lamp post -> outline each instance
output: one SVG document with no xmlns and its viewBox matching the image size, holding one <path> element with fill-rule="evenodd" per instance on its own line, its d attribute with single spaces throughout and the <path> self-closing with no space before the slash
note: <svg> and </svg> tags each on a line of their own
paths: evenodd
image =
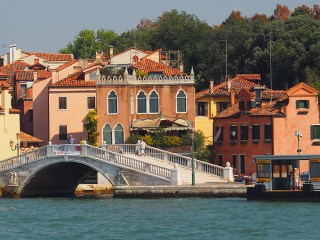
<svg viewBox="0 0 320 240">
<path fill-rule="evenodd" d="M 192 167 L 191 165 L 192 169 L 192 186 L 195 186 L 195 177 L 194 162 L 194 136 L 195 132 L 194 131 L 193 125 L 192 123 L 192 128 L 190 130 L 190 134 L 192 142 L 192 161 L 191 163 Z"/>
<path fill-rule="evenodd" d="M 300 144 L 300 139 L 302 136 L 302 134 L 300 130 L 295 130 L 295 136 L 297 137 L 298 143 L 298 147 L 297 152 L 299 157 L 301 151 Z M 298 165 L 299 177 L 300 179 L 300 160 L 298 160 Z M 294 172 L 293 176 L 293 178 L 295 174 Z"/>
<path fill-rule="evenodd" d="M 17 150 L 17 155 L 21 154 L 20 153 L 21 146 L 20 141 L 20 133 L 18 133 L 16 134 L 17 142 L 15 145 L 12 139 L 10 142 L 9 142 L 11 150 L 13 151 Z"/>
</svg>

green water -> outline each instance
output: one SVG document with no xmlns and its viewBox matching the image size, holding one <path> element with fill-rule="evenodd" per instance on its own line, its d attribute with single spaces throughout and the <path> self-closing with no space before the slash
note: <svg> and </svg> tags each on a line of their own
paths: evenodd
<svg viewBox="0 0 320 240">
<path fill-rule="evenodd" d="M 319 239 L 320 235 L 318 215 L 320 211 L 320 203 L 265 202 L 248 202 L 244 199 L 236 198 L 195 198 L 147 200 L 135 199 L 71 199 L 36 198 L 32 199 L 0 199 L 0 233 L 1 239 L 55 239 L 59 240 L 76 239 L 130 239 L 134 240 L 149 239 L 288 239 Z"/>
</svg>

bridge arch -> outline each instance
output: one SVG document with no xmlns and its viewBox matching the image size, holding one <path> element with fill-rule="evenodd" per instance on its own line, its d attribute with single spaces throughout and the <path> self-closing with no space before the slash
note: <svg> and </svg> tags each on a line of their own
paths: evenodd
<svg viewBox="0 0 320 240">
<path fill-rule="evenodd" d="M 106 173 L 90 162 L 76 159 L 66 161 L 62 156 L 61 158 L 42 164 L 33 170 L 31 174 L 26 177 L 17 190 L 17 194 L 21 197 L 59 197 L 74 196 L 77 187 L 83 178 L 87 176 L 94 171 L 101 174 L 109 183 L 110 187 L 114 187 L 114 183 L 111 179 Z"/>
</svg>

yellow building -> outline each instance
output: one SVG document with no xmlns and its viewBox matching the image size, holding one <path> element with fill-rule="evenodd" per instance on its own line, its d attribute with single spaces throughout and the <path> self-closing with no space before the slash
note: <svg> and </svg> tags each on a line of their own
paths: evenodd
<svg viewBox="0 0 320 240">
<path fill-rule="evenodd" d="M 259 85 L 261 78 L 260 74 L 239 74 L 234 78 L 228 80 L 230 81 L 221 83 L 215 87 L 213 81 L 210 81 L 210 87 L 207 89 L 197 93 L 195 97 L 196 105 L 195 130 L 198 131 L 198 130 L 202 131 L 206 139 L 206 145 L 209 146 L 214 144 L 214 139 L 213 118 L 218 114 L 226 109 L 237 101 L 237 95 L 239 91 L 243 88 L 251 88 Z"/>
<path fill-rule="evenodd" d="M 11 104 L 11 96 L 9 93 L 9 89 L 7 83 L 0 83 L 0 90 L 1 94 L 0 101 L 0 161 L 14 156 L 17 154 L 17 150 L 13 151 L 10 147 L 10 141 L 13 140 L 13 149 L 17 143 L 17 138 L 16 134 L 20 132 L 20 111 L 16 109 L 12 109 Z"/>
</svg>

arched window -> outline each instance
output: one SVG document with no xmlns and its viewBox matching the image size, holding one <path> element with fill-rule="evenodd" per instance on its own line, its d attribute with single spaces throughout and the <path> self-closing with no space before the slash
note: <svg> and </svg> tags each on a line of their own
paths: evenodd
<svg viewBox="0 0 320 240">
<path fill-rule="evenodd" d="M 109 113 L 113 114 L 118 113 L 117 107 L 118 103 L 117 100 L 117 96 L 115 92 L 113 91 L 111 91 L 108 96 L 108 113 Z"/>
<path fill-rule="evenodd" d="M 109 124 L 106 124 L 103 129 L 103 141 L 107 144 L 112 144 L 112 130 Z"/>
<path fill-rule="evenodd" d="M 158 113 L 159 111 L 159 99 L 158 94 L 154 91 L 153 90 L 149 98 L 149 112 L 152 113 Z"/>
<path fill-rule="evenodd" d="M 119 124 L 117 124 L 115 128 L 115 144 L 124 144 L 124 132 L 123 127 Z"/>
<path fill-rule="evenodd" d="M 140 91 L 137 98 L 137 112 L 140 113 L 146 113 L 146 96 L 143 91 Z"/>
<path fill-rule="evenodd" d="M 186 95 L 183 90 L 180 90 L 177 96 L 177 112 L 186 112 Z"/>
</svg>

